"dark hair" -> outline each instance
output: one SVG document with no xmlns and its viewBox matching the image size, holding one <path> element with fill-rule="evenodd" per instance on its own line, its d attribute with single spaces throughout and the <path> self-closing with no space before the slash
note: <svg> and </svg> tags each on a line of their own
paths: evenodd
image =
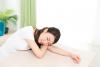
<svg viewBox="0 0 100 67">
<path fill-rule="evenodd" d="M 47 32 L 52 33 L 50 34 L 54 35 L 55 39 L 53 44 L 57 42 L 59 39 L 61 35 L 60 30 L 54 27 L 45 27 L 42 29 L 36 29 L 34 35 L 35 41 L 39 47 L 40 49 L 42 44 L 38 43 L 38 39 L 41 33 L 46 29 L 48 29 Z"/>
</svg>

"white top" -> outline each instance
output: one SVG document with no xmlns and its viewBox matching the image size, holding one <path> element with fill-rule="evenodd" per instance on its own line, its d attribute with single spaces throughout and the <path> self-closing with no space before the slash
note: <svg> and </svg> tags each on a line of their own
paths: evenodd
<svg viewBox="0 0 100 67">
<path fill-rule="evenodd" d="M 25 27 L 19 30 L 15 33 L 6 41 L 4 45 L 8 46 L 6 45 L 13 47 L 17 50 L 25 50 L 29 49 L 28 45 L 26 41 L 23 39 L 27 39 L 34 40 L 33 29 L 33 27 L 32 26 L 28 26 L 26 27 Z"/>
<path fill-rule="evenodd" d="M 34 31 L 32 26 L 29 26 L 22 28 L 18 30 L 18 31 L 11 35 L 3 45 L 4 46 L 0 47 L 0 53 L 6 54 L 8 53 L 8 54 L 12 52 L 15 52 L 17 50 L 26 50 L 30 49 L 27 42 L 26 43 L 25 39 L 29 39 L 34 41 Z M 2 54 L 0 54 L 0 55 L 1 55 Z"/>
</svg>

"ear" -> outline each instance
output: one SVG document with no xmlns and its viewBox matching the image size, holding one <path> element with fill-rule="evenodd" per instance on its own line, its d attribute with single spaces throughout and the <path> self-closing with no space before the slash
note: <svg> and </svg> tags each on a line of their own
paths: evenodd
<svg viewBox="0 0 100 67">
<path fill-rule="evenodd" d="M 48 30 L 49 29 L 46 29 L 42 32 L 46 33 Z"/>
</svg>

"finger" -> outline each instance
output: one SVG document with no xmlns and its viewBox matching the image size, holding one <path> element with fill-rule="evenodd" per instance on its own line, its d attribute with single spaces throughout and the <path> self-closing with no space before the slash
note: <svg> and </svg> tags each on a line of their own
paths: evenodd
<svg viewBox="0 0 100 67">
<path fill-rule="evenodd" d="M 79 58 L 75 57 L 74 59 L 73 57 L 74 62 L 79 63 L 80 62 Z"/>
<path fill-rule="evenodd" d="M 79 64 L 77 63 L 80 63 L 75 60 L 73 60 L 73 62 Z"/>
<path fill-rule="evenodd" d="M 77 56 L 78 62 L 80 62 L 80 58 L 81 57 Z"/>
</svg>

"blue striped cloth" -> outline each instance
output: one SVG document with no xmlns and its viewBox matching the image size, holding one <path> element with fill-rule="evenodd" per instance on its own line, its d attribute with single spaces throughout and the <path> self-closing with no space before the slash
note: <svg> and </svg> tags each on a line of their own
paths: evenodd
<svg viewBox="0 0 100 67">
<path fill-rule="evenodd" d="M 3 36 L 5 33 L 5 26 L 4 21 L 1 21 L 0 19 L 0 36 Z"/>
</svg>

